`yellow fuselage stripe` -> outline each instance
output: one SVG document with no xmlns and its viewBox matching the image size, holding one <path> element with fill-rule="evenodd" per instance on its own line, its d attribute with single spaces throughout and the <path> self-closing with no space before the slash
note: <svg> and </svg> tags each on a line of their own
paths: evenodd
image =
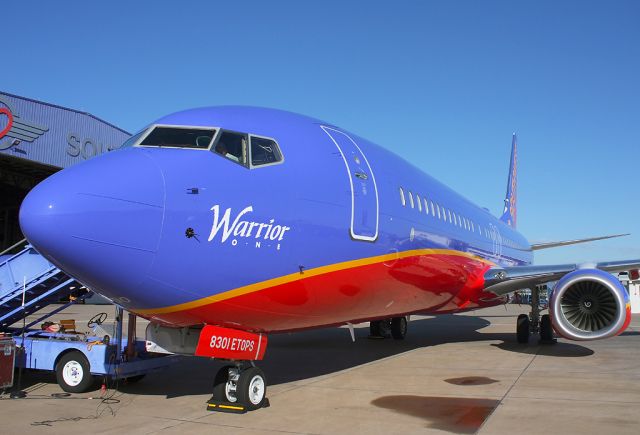
<svg viewBox="0 0 640 435">
<path fill-rule="evenodd" d="M 162 314 L 183 311 L 226 300 L 268 288 L 289 283 L 308 278 L 333 272 L 411 257 L 427 255 L 448 255 L 461 256 L 493 266 L 492 262 L 472 254 L 454 250 L 438 249 L 419 249 L 353 260 L 320 267 L 267 280 L 241 287 L 214 295 L 192 301 L 166 307 L 147 309 L 134 309 L 130 311 L 145 315 Z"/>
</svg>

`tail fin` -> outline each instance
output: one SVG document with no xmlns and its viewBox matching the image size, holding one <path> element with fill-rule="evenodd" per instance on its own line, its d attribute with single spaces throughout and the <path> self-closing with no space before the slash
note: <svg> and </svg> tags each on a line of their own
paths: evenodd
<svg viewBox="0 0 640 435">
<path fill-rule="evenodd" d="M 517 138 L 515 133 L 513 134 L 512 143 L 511 156 L 506 196 L 504 202 L 505 203 L 503 213 L 500 220 L 504 222 L 511 227 L 515 229 L 517 220 Z"/>
</svg>

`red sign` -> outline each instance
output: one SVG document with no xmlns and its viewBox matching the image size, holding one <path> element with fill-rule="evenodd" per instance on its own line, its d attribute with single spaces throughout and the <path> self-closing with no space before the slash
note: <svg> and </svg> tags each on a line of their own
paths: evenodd
<svg viewBox="0 0 640 435">
<path fill-rule="evenodd" d="M 8 119 L 7 124 L 4 129 L 3 128 L 0 132 L 0 138 L 4 137 L 11 129 L 13 124 L 13 116 L 10 110 L 6 108 L 0 108 L 0 114 L 2 114 L 6 115 Z"/>
<path fill-rule="evenodd" d="M 259 360 L 263 359 L 267 344 L 267 336 L 262 334 L 256 334 L 244 331 L 208 325 L 206 325 L 201 332 L 196 350 L 195 355 L 222 359 L 241 360 Z"/>
</svg>

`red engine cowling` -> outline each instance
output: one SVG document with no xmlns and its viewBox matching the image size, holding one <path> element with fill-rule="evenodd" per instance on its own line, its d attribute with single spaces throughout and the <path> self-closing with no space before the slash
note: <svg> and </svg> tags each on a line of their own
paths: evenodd
<svg viewBox="0 0 640 435">
<path fill-rule="evenodd" d="M 593 340 L 607 338 L 619 334 L 625 330 L 631 319 L 631 313 L 628 293 L 616 277 L 606 272 L 596 269 L 580 269 L 567 274 L 559 280 L 553 289 L 549 303 L 549 311 L 553 326 L 557 333 L 566 338 L 574 340 Z"/>
</svg>

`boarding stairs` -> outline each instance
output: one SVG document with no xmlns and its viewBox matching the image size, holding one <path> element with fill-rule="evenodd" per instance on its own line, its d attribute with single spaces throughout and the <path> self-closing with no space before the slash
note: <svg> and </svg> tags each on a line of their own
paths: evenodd
<svg viewBox="0 0 640 435">
<path fill-rule="evenodd" d="M 48 305 L 70 296 L 75 291 L 80 289 L 82 285 L 67 275 L 47 260 L 24 240 L 0 254 L 0 331 L 5 331 L 13 324 Z M 49 313 L 45 317 L 58 312 L 70 305 L 66 304 Z M 11 249 L 15 251 L 17 246 L 19 252 L 13 254 L 9 253 Z M 43 319 L 39 319 L 26 326 L 27 328 Z"/>
</svg>

